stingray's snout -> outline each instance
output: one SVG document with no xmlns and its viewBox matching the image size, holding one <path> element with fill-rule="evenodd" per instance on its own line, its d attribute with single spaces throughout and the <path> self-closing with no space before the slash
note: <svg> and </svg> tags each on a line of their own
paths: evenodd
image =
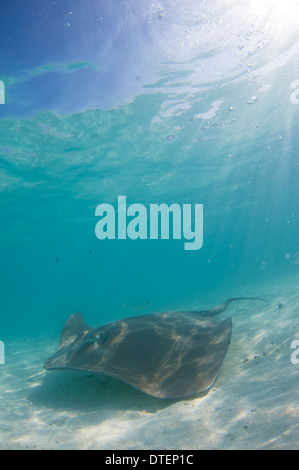
<svg viewBox="0 0 299 470">
<path fill-rule="evenodd" d="M 44 368 L 48 370 L 52 368 L 51 367 L 54 365 L 52 364 L 56 361 L 52 358 L 47 359 L 44 363 Z"/>
<path fill-rule="evenodd" d="M 45 361 L 44 364 L 44 368 L 48 370 L 55 369 L 55 368 L 59 368 L 58 361 L 59 363 L 60 356 L 57 356 L 57 354 L 54 356 L 52 356 Z M 60 366 L 61 368 L 61 363 Z"/>
</svg>

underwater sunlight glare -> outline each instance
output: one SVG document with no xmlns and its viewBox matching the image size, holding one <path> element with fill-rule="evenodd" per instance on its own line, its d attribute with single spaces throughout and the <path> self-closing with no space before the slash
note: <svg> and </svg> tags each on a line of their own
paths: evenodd
<svg viewBox="0 0 299 470">
<path fill-rule="evenodd" d="M 251 0 L 249 10 L 268 25 L 273 32 L 278 31 L 282 31 L 288 28 L 294 29 L 296 26 L 296 17 L 298 22 L 299 14 L 299 2 L 296 0 L 265 0 L 261 1 L 257 0 Z"/>
</svg>

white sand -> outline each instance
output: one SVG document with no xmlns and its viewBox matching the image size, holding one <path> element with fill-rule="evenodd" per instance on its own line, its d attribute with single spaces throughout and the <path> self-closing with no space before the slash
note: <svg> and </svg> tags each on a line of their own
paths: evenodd
<svg viewBox="0 0 299 470">
<path fill-rule="evenodd" d="M 42 369 L 43 359 L 56 350 L 57 339 L 40 339 L 6 344 L 6 366 L 0 366 L 0 449 L 268 449 L 298 449 L 299 421 L 299 366 L 292 365 L 290 345 L 294 339 L 299 339 L 299 316 L 298 277 L 270 286 L 246 294 L 263 296 L 272 301 L 267 304 L 254 302 L 234 303 L 220 318 L 232 315 L 234 323 L 232 344 L 220 374 L 210 393 L 203 398 L 173 402 L 165 402 L 148 397 L 116 380 L 77 372 L 48 372 Z M 285 306 L 281 309 L 277 309 L 279 301 Z"/>
</svg>

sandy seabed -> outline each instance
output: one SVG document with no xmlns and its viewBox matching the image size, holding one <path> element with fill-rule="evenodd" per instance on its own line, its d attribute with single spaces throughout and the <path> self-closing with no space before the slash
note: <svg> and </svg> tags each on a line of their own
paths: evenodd
<svg viewBox="0 0 299 470">
<path fill-rule="evenodd" d="M 43 361 L 57 349 L 58 338 L 37 338 L 24 341 L 7 342 L 6 347 L 6 365 L 0 367 L 0 449 L 153 449 L 157 450 L 202 449 L 299 449 L 299 366 L 291 364 L 291 343 L 299 337 L 299 318 L 298 275 L 277 284 L 265 285 L 247 295 L 257 295 L 269 299 L 268 303 L 256 302 L 234 303 L 219 318 L 232 316 L 234 325 L 232 343 L 217 380 L 208 394 L 204 397 L 180 401 L 163 401 L 149 397 L 116 380 L 106 377 L 71 371 L 56 371 L 48 372 L 43 369 Z"/>
</svg>

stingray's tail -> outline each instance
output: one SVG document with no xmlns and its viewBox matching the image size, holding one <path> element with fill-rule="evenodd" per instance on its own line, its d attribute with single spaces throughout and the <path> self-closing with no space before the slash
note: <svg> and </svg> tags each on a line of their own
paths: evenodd
<svg viewBox="0 0 299 470">
<path fill-rule="evenodd" d="M 188 313 L 196 313 L 204 315 L 211 317 L 214 317 L 218 315 L 228 308 L 228 307 L 231 303 L 235 301 L 246 300 L 256 300 L 260 301 L 267 302 L 267 300 L 259 298 L 251 297 L 238 297 L 234 298 L 230 298 L 228 299 L 223 303 L 209 310 L 199 311 L 185 312 Z"/>
</svg>

